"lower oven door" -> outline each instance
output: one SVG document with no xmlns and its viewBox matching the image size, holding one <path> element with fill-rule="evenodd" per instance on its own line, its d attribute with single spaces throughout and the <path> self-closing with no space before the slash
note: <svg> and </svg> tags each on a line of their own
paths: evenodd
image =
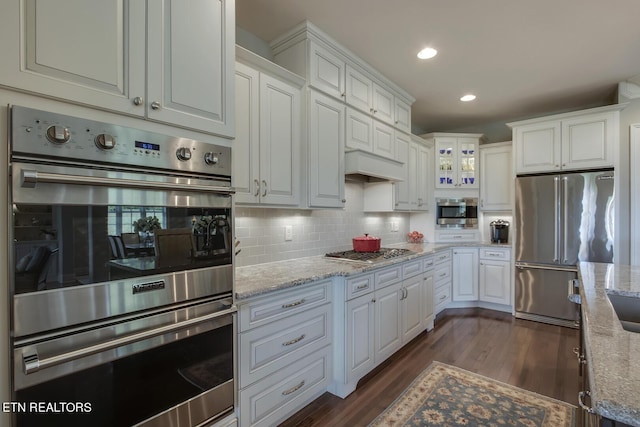
<svg viewBox="0 0 640 427">
<path fill-rule="evenodd" d="M 228 298 L 158 313 L 144 317 L 82 331 L 51 339 L 34 338 L 27 342 L 17 342 L 14 351 L 14 399 L 19 410 L 14 411 L 14 426 L 46 425 L 51 426 L 195 426 L 223 415 L 233 410 L 234 400 L 234 329 L 235 309 Z"/>
</svg>

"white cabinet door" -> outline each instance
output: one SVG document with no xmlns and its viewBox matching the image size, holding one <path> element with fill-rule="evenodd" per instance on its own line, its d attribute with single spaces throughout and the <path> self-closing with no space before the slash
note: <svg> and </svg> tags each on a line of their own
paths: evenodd
<svg viewBox="0 0 640 427">
<path fill-rule="evenodd" d="M 480 289 L 479 299 L 482 301 L 506 305 L 510 305 L 510 263 L 503 261 L 481 260 L 479 270 L 479 291 Z"/>
<path fill-rule="evenodd" d="M 300 103 L 301 94 L 299 89 L 263 73 L 260 78 L 260 195 L 262 203 L 282 205 L 299 205 L 300 197 L 300 168 L 301 116 Z"/>
<path fill-rule="evenodd" d="M 309 95 L 308 152 L 308 201 L 310 207 L 343 207 L 345 202 L 344 195 L 345 187 L 344 172 L 345 106 L 340 102 L 312 90 Z"/>
<path fill-rule="evenodd" d="M 422 211 L 427 211 L 430 209 L 433 202 L 432 191 L 434 187 L 433 184 L 433 175 L 432 171 L 433 163 L 433 147 L 420 144 L 414 144 L 417 146 L 416 175 L 416 198 L 417 204 L 415 210 Z"/>
<path fill-rule="evenodd" d="M 570 119 L 562 120 L 561 126 L 562 138 L 562 169 L 567 170 L 614 166 L 614 141 L 615 129 L 618 125 L 617 112 L 607 112 L 598 114 L 591 114 Z"/>
<path fill-rule="evenodd" d="M 411 210 L 413 200 L 411 192 L 415 192 L 413 181 L 415 176 L 410 165 L 412 162 L 415 170 L 415 156 L 413 152 L 415 149 L 412 145 L 408 136 L 396 131 L 395 141 L 396 159 L 401 162 L 405 163 L 403 170 L 403 181 L 394 183 L 395 197 L 394 210 Z"/>
<path fill-rule="evenodd" d="M 346 101 L 349 105 L 367 113 L 372 114 L 373 112 L 373 82 L 369 77 L 358 71 L 347 63 L 346 68 Z"/>
<path fill-rule="evenodd" d="M 233 164 L 232 185 L 236 191 L 235 199 L 237 203 L 259 203 L 260 197 L 260 178 L 259 174 L 260 168 L 259 111 L 259 71 L 240 63 L 236 63 L 236 138 L 233 144 L 232 166 Z"/>
<path fill-rule="evenodd" d="M 395 127 L 407 133 L 411 133 L 411 106 L 399 98 L 395 97 L 395 106 L 394 123 Z"/>
<path fill-rule="evenodd" d="M 310 54 L 309 61 L 309 85 L 334 97 L 344 99 L 345 95 L 345 72 L 346 65 L 344 61 L 326 49 L 311 40 L 309 43 Z"/>
<path fill-rule="evenodd" d="M 561 130 L 559 121 L 536 123 L 515 128 L 516 171 L 516 173 L 530 173 L 560 170 L 561 164 Z"/>
<path fill-rule="evenodd" d="M 2 1 L 0 7 L 0 22 L 1 32 L 0 43 L 3 59 L 0 63 L 0 74 L 4 85 L 84 104 L 134 115 L 143 116 L 145 112 L 144 105 L 134 105 L 133 98 L 145 99 L 146 29 L 145 2 L 133 1 L 69 0 L 62 2 L 27 0 L 23 1 Z"/>
<path fill-rule="evenodd" d="M 434 270 L 426 271 L 423 276 L 422 301 L 421 307 L 422 313 L 422 328 L 429 330 L 433 329 L 434 315 Z"/>
<path fill-rule="evenodd" d="M 506 145 L 501 143 L 498 147 L 491 147 L 492 144 L 481 146 L 480 151 L 481 174 L 480 177 L 480 208 L 487 211 L 508 210 L 512 209 L 513 174 L 512 171 L 512 152 L 511 145 Z"/>
<path fill-rule="evenodd" d="M 390 91 L 375 83 L 373 85 L 373 105 L 372 103 L 373 110 L 372 112 L 375 118 L 384 122 L 390 125 L 394 125 L 394 112 L 395 106 L 394 101 L 394 97 Z"/>
<path fill-rule="evenodd" d="M 374 309 L 375 305 L 373 292 L 371 294 L 362 296 L 347 302 L 346 307 L 346 344 L 347 348 L 346 361 L 348 363 L 347 370 L 347 382 L 360 378 L 374 367 L 375 336 L 374 329 Z"/>
<path fill-rule="evenodd" d="M 450 189 L 455 188 L 478 188 L 479 184 L 478 179 L 478 138 L 456 137 L 451 137 L 443 136 L 435 138 L 435 169 L 436 188 Z"/>
<path fill-rule="evenodd" d="M 395 132 L 393 128 L 386 124 L 373 120 L 372 129 L 373 127 L 373 153 L 383 157 L 395 160 L 396 155 L 395 144 Z"/>
<path fill-rule="evenodd" d="M 400 305 L 401 289 L 402 281 L 394 284 L 375 292 L 375 363 L 376 365 L 385 360 L 402 346 Z"/>
<path fill-rule="evenodd" d="M 453 252 L 453 301 L 473 301 L 478 300 L 478 266 L 479 254 L 477 248 L 455 248 Z"/>
<path fill-rule="evenodd" d="M 346 108 L 346 133 L 345 148 L 349 150 L 362 150 L 368 152 L 373 152 L 373 120 L 367 115 L 359 111 L 349 107 Z"/>
<path fill-rule="evenodd" d="M 401 316 L 402 336 L 402 343 L 405 344 L 421 333 L 424 328 L 424 324 L 422 315 L 423 295 L 423 275 L 421 274 L 404 280 L 402 284 Z"/>
<path fill-rule="evenodd" d="M 188 7 L 179 1 L 163 0 L 148 3 L 147 96 L 147 115 L 151 119 L 224 136 L 234 136 L 235 126 L 233 119 L 235 41 L 234 2 L 230 0 L 191 0 Z"/>
</svg>

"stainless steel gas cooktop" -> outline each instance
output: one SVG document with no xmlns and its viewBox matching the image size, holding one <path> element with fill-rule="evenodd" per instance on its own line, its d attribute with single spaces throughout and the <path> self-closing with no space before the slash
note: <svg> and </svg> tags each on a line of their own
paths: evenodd
<svg viewBox="0 0 640 427">
<path fill-rule="evenodd" d="M 353 250 L 335 252 L 325 254 L 326 257 L 342 260 L 371 263 L 380 262 L 394 258 L 406 256 L 413 254 L 414 252 L 407 249 L 385 248 L 380 248 L 380 250 L 376 252 L 357 252 Z"/>
</svg>

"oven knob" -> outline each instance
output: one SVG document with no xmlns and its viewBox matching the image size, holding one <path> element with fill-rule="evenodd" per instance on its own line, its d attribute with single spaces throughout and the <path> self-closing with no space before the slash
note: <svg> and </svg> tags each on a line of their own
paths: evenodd
<svg viewBox="0 0 640 427">
<path fill-rule="evenodd" d="M 191 159 L 191 150 L 188 148 L 182 147 L 177 149 L 176 154 L 177 158 L 182 161 L 186 161 Z"/>
<path fill-rule="evenodd" d="M 48 127 L 46 131 L 46 136 L 49 141 L 56 144 L 63 144 L 69 141 L 70 135 L 69 129 L 63 126 L 57 125 L 53 125 Z"/>
<path fill-rule="evenodd" d="M 112 149 L 116 146 L 116 142 L 115 138 L 111 135 L 107 134 L 100 134 L 96 136 L 95 140 L 94 140 L 97 147 L 101 149 L 107 150 L 111 150 Z"/>
<path fill-rule="evenodd" d="M 204 156 L 204 160 L 207 165 L 214 165 L 218 164 L 219 160 L 218 156 L 216 155 L 212 152 L 206 152 Z"/>
</svg>

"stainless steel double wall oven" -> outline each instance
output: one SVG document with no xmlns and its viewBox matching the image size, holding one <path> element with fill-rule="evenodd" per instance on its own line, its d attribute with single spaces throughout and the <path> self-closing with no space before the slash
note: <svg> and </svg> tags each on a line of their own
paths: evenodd
<svg viewBox="0 0 640 427">
<path fill-rule="evenodd" d="M 82 426 L 125 426 L 136 425 L 189 426 L 206 425 L 234 409 L 234 386 L 233 225 L 230 148 L 21 107 L 9 107 L 11 196 L 10 287 L 12 296 L 13 400 L 19 403 L 14 412 L 15 426 L 49 425 Z"/>
</svg>

